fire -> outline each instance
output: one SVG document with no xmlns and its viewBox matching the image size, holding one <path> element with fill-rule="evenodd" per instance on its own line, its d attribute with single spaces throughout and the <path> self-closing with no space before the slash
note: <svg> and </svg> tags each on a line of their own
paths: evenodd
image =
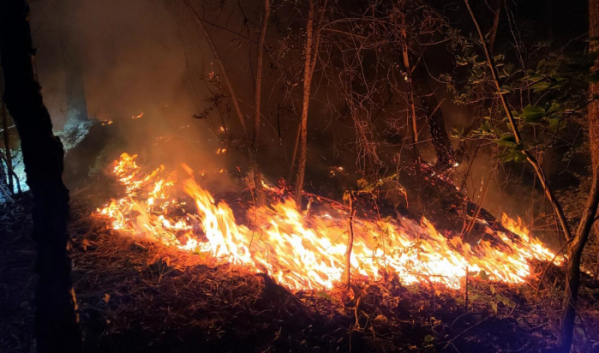
<svg viewBox="0 0 599 353">
<path fill-rule="evenodd" d="M 266 273 L 279 283 L 293 290 L 330 289 L 341 280 L 346 269 L 346 245 L 348 234 L 348 217 L 338 210 L 335 215 L 311 212 L 309 217 L 296 209 L 294 201 L 290 198 L 261 207 L 247 209 L 247 215 L 252 224 L 246 225 L 237 222 L 231 208 L 224 202 L 216 203 L 212 195 L 191 178 L 179 183 L 173 174 L 166 174 L 163 165 L 150 173 L 143 173 L 136 161 L 136 155 L 123 154 L 114 164 L 114 174 L 125 188 L 126 196 L 112 202 L 97 212 L 109 219 L 113 229 L 151 240 L 186 251 L 210 255 L 218 261 L 240 265 L 254 272 Z M 538 240 L 532 237 L 520 220 L 516 222 L 504 215 L 502 222 L 506 228 L 520 236 L 520 240 L 512 240 L 504 233 L 495 234 L 506 243 L 501 247 L 492 246 L 488 241 L 482 241 L 473 248 L 458 236 L 448 238 L 439 233 L 429 221 L 423 220 L 421 224 L 409 219 L 379 220 L 353 219 L 354 242 L 350 261 L 353 279 L 378 281 L 384 272 L 394 272 L 405 285 L 420 282 L 436 282 L 455 289 L 459 289 L 467 272 L 487 273 L 491 280 L 520 284 L 532 275 L 529 260 L 563 261 Z M 193 209 L 187 204 L 186 200 L 193 200 Z M 192 170 L 184 166 L 191 176 Z"/>
</svg>

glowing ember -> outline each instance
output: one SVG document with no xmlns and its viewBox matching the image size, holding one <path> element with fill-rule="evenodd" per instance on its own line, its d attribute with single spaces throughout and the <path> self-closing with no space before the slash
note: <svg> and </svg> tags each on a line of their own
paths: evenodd
<svg viewBox="0 0 599 353">
<path fill-rule="evenodd" d="M 97 212 L 109 218 L 114 229 L 150 239 L 185 251 L 209 254 L 220 261 L 244 266 L 252 271 L 266 273 L 290 289 L 329 289 L 343 278 L 348 230 L 346 215 L 319 214 L 312 211 L 309 219 L 297 210 L 294 201 L 290 199 L 259 208 L 251 208 L 246 212 L 253 223 L 251 227 L 237 223 L 230 207 L 224 201 L 216 204 L 211 194 L 200 187 L 193 178 L 178 184 L 172 174 L 166 176 L 162 166 L 149 174 L 143 173 L 135 161 L 136 157 L 123 154 L 114 164 L 114 173 L 126 191 L 126 197 L 114 201 Z M 504 215 L 502 222 L 506 228 L 520 236 L 521 240 L 510 240 L 506 234 L 496 234 L 507 246 L 493 247 L 489 242 L 481 241 L 474 249 L 457 235 L 449 239 L 437 232 L 431 223 L 425 220 L 420 224 L 408 219 L 377 221 L 355 219 L 353 224 L 354 240 L 351 262 L 353 277 L 359 280 L 378 280 L 384 271 L 395 273 L 404 284 L 428 281 L 442 283 L 452 288 L 459 288 L 467 270 L 471 272 L 485 272 L 491 280 L 521 284 L 532 273 L 528 260 L 534 259 L 549 261 L 556 255 L 537 239 L 531 238 L 525 227 Z M 183 191 L 195 201 L 195 211 L 186 210 L 184 198 L 175 196 Z M 563 260 L 558 256 L 556 263 Z M 184 166 L 191 176 L 191 170 Z"/>
</svg>

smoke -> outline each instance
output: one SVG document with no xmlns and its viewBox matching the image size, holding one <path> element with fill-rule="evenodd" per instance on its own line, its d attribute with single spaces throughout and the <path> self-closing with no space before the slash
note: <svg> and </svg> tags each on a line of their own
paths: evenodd
<svg viewBox="0 0 599 353">
<path fill-rule="evenodd" d="M 84 147 L 86 153 L 74 152 L 82 166 L 73 166 L 84 174 L 86 170 L 95 168 L 95 158 L 108 156 L 114 158 L 123 152 L 140 153 L 140 159 L 154 166 L 158 164 L 177 165 L 187 162 L 193 169 L 215 174 L 232 162 L 227 155 L 215 154 L 218 149 L 224 147 L 220 133 L 221 117 L 216 113 L 204 120 L 193 119 L 192 115 L 202 112 L 209 105 L 205 100 L 212 95 L 214 89 L 202 79 L 212 71 L 211 54 L 204 39 L 179 3 L 159 0 L 98 1 L 88 0 L 54 0 L 34 2 L 30 13 L 34 44 L 37 48 L 36 64 L 45 102 L 50 112 L 55 129 L 61 129 L 65 125 L 68 113 L 66 87 L 72 76 L 80 76 L 84 83 L 83 95 L 87 106 L 87 114 L 90 119 L 104 122 L 104 126 L 97 124 L 92 133 L 103 137 L 91 137 Z M 235 74 L 245 69 L 239 60 L 227 60 L 228 68 Z M 218 34 L 218 44 L 226 50 L 229 37 Z M 244 82 L 236 78 L 237 85 Z"/>
<path fill-rule="evenodd" d="M 218 70 L 205 39 L 188 9 L 178 0 L 79 0 L 50 0 L 32 2 L 31 17 L 34 43 L 37 48 L 37 67 L 45 101 L 57 130 L 66 123 L 67 110 L 66 81 L 73 75 L 82 77 L 88 116 L 95 120 L 114 123 L 106 126 L 96 125 L 91 134 L 102 135 L 91 138 L 67 158 L 75 161 L 66 170 L 78 170 L 78 177 L 86 176 L 123 152 L 140 154 L 139 161 L 153 168 L 160 163 L 174 168 L 185 162 L 197 171 L 202 171 L 222 188 L 230 188 L 234 184 L 220 170 L 238 171 L 242 175 L 248 170 L 243 143 L 232 141 L 222 134 L 221 125 L 239 139 L 241 132 L 234 112 L 228 112 L 225 104 L 211 112 L 205 120 L 192 119 L 192 115 L 201 113 L 212 104 L 205 100 L 219 91 L 204 78 Z M 262 11 L 260 1 L 238 2 L 193 2 L 199 13 L 218 26 L 208 26 L 235 88 L 248 122 L 252 114 L 256 49 L 246 38 L 257 38 L 256 30 Z M 335 185 L 353 183 L 354 179 L 338 173 L 331 177 L 331 167 L 342 166 L 347 170 L 355 169 L 353 145 L 355 134 L 352 123 L 333 113 L 333 108 L 342 109 L 339 98 L 325 88 L 317 89 L 311 105 L 309 141 L 309 164 L 308 187 L 332 189 Z M 260 165 L 265 176 L 272 180 L 287 176 L 296 133 L 298 111 L 283 115 L 276 110 L 282 94 L 278 84 L 281 74 L 274 69 L 266 68 L 263 95 L 263 122 L 261 133 Z M 483 156 L 490 156 L 490 151 L 482 149 L 471 171 L 472 178 L 466 186 L 470 196 L 478 194 L 482 177 L 487 179 L 494 162 Z M 471 120 L 468 112 L 453 105 L 448 98 L 442 107 L 448 127 L 468 127 Z M 483 206 L 498 214 L 504 210 L 506 195 L 501 193 L 497 173 Z M 419 148 L 425 160 L 434 161 L 434 151 L 429 143 Z M 398 152 L 396 147 L 391 151 L 384 151 L 383 157 L 389 159 Z M 387 112 L 387 116 L 397 115 L 403 107 L 394 107 Z M 464 161 L 458 170 L 465 173 L 468 161 Z M 221 148 L 227 148 L 228 152 L 217 154 Z"/>
</svg>

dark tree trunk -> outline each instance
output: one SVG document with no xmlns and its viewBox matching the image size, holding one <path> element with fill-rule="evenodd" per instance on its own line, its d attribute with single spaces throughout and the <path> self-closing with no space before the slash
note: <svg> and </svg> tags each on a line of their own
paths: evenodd
<svg viewBox="0 0 599 353">
<path fill-rule="evenodd" d="M 6 166 L 6 170 L 2 169 L 0 164 L 1 173 L 3 173 L 3 180 L 6 180 L 6 184 L 7 188 L 11 194 L 14 194 L 13 179 L 13 172 L 12 160 L 11 147 L 8 116 L 6 109 L 6 105 L 3 97 L 2 96 L 0 106 L 0 119 L 2 120 L 3 140 L 5 149 L 4 162 Z M 2 72 L 0 72 L 0 93 L 3 94 L 4 92 L 4 78 Z"/>
<path fill-rule="evenodd" d="M 77 321 L 76 304 L 70 276 L 71 262 L 67 252 L 67 228 L 69 193 L 62 181 L 63 161 L 64 152 L 61 143 L 52 133 L 52 125 L 49 114 L 42 100 L 41 89 L 35 75 L 33 61 L 35 52 L 32 46 L 30 27 L 28 20 L 29 8 L 25 0 L 2 0 L 0 4 L 0 54 L 5 81 L 5 103 L 15 122 L 20 137 L 28 183 L 34 197 L 33 220 L 34 225 L 33 234 L 37 250 L 36 271 L 39 276 L 35 301 L 36 306 L 35 321 L 36 346 L 38 352 L 79 352 L 81 348 L 81 339 Z"/>
<path fill-rule="evenodd" d="M 501 12 L 501 8 L 503 4 L 503 0 L 495 0 L 493 11 L 493 23 L 488 35 L 489 50 L 492 55 L 494 52 L 494 46 L 498 29 Z"/>
<path fill-rule="evenodd" d="M 300 139 L 298 169 L 295 188 L 295 199 L 297 207 L 301 210 L 301 204 L 305 174 L 307 150 L 307 126 L 311 87 L 312 73 L 313 28 L 314 18 L 314 0 L 309 0 L 309 9 L 308 20 L 306 28 L 306 41 L 305 48 L 303 90 L 302 108 L 300 124 Z"/>
<path fill-rule="evenodd" d="M 567 279 L 565 292 L 566 296 L 564 304 L 564 310 L 562 314 L 562 322 L 556 351 L 562 353 L 567 353 L 571 351 L 574 324 L 580 281 L 580 266 L 582 254 L 589 237 L 590 232 L 594 222 L 599 202 L 599 179 L 597 175 L 599 170 L 595 169 L 594 173 L 592 189 L 587 201 L 587 205 L 584 213 L 572 242 L 569 247 L 569 255 L 566 272 Z"/>
<path fill-rule="evenodd" d="M 437 160 L 435 167 L 439 172 L 445 171 L 453 166 L 456 161 L 453 147 L 446 130 L 444 118 L 437 99 L 434 94 L 429 82 L 429 78 L 424 63 L 419 63 L 415 68 L 413 73 L 414 87 L 422 108 L 426 117 L 432 142 L 436 152 Z"/>
<path fill-rule="evenodd" d="M 591 192 L 589 196 L 586 209 L 576 234 L 569 248 L 569 258 L 566 271 L 567 279 L 565 292 L 566 296 L 562 318 L 561 328 L 557 348 L 557 352 L 570 352 L 571 348 L 580 280 L 580 264 L 583 250 L 594 222 L 599 200 L 599 102 L 595 100 L 589 104 L 588 113 L 590 148 L 593 170 L 593 183 Z M 589 0 L 589 36 L 593 38 L 599 35 L 599 0 Z M 599 84 L 590 84 L 589 93 L 591 97 L 599 96 Z M 590 50 L 595 53 L 599 48 L 595 41 L 591 41 Z M 597 61 L 592 69 L 593 73 L 599 71 L 599 61 Z M 595 233 L 599 227 L 595 224 Z"/>
<path fill-rule="evenodd" d="M 595 99 L 589 104 L 588 109 L 589 136 L 590 140 L 590 149 L 593 167 L 593 172 L 599 164 L 599 100 Z M 599 36 L 599 0 L 589 0 L 589 35 L 591 39 Z M 599 96 L 599 84 L 593 82 L 589 87 L 589 94 L 591 98 Z M 590 51 L 595 52 L 599 51 L 599 46 L 596 41 L 590 41 Z M 597 61 L 591 70 L 595 73 L 599 70 L 599 61 Z"/>
</svg>

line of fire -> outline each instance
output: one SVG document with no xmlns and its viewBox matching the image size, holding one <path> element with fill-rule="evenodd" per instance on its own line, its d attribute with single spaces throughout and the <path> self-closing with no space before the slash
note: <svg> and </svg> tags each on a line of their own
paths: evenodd
<svg viewBox="0 0 599 353">
<path fill-rule="evenodd" d="M 599 352 L 599 136 L 599 1 L 513 0 L 0 0 L 0 353 L 239 352 L 405 352 L 448 353 L 487 352 L 582 353 Z"/>
</svg>

